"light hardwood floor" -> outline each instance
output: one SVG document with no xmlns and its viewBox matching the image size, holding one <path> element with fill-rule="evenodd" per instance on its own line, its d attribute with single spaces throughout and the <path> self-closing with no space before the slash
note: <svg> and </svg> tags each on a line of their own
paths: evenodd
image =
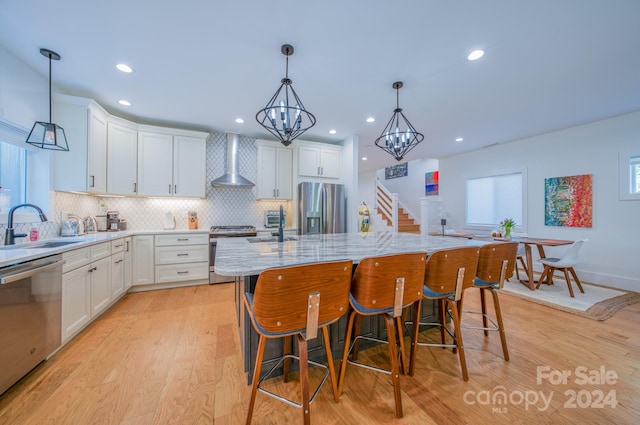
<svg viewBox="0 0 640 425">
<path fill-rule="evenodd" d="M 606 321 L 598 322 L 511 297 L 501 295 L 511 361 L 503 360 L 497 332 L 485 338 L 481 331 L 464 329 L 463 336 L 470 378 L 467 383 L 462 380 L 457 356 L 447 349 L 420 347 L 415 377 L 401 377 L 404 411 L 403 419 L 395 419 L 392 389 L 388 376 L 355 367 L 348 367 L 344 392 L 338 404 L 334 403 L 330 385 L 325 385 L 310 409 L 313 424 L 640 424 L 640 304 L 628 306 Z M 232 283 L 129 294 L 51 358 L 0 397 L 0 424 L 74 424 L 244 424 L 249 390 L 242 368 L 234 312 Z M 300 422 L 300 411 L 258 393 L 253 424 L 287 424 Z M 616 381 L 583 383 L 580 368 L 584 368 L 594 379 L 601 378 L 601 368 L 617 376 Z M 566 383 L 552 383 L 545 378 L 538 382 L 538 369 L 547 367 L 554 378 L 561 372 L 570 373 Z M 364 357 L 385 364 L 385 349 L 364 350 Z M 477 307 L 479 295 L 472 288 L 466 296 L 465 308 Z M 274 385 L 287 391 L 298 392 L 295 380 L 286 387 L 279 383 Z M 506 403 L 494 404 L 492 399 L 506 393 Z M 475 317 L 465 316 L 462 323 L 475 322 Z M 578 397 L 572 404 L 572 393 Z M 424 338 L 433 337 L 431 330 Z"/>
</svg>

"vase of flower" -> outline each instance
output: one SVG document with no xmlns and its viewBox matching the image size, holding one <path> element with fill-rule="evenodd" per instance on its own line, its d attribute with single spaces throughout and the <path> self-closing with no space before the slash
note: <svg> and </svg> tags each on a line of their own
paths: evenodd
<svg viewBox="0 0 640 425">
<path fill-rule="evenodd" d="M 511 240 L 511 232 L 513 228 L 514 226 L 515 228 L 515 222 L 514 220 L 510 218 L 505 218 L 500 224 L 500 226 L 503 230 L 503 238 L 507 240 Z"/>
</svg>

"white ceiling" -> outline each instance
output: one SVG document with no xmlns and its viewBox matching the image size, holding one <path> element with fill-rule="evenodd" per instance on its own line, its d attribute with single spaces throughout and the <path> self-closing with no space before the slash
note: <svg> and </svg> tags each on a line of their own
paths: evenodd
<svg viewBox="0 0 640 425">
<path fill-rule="evenodd" d="M 425 135 L 425 140 L 405 158 L 439 158 L 496 143 L 507 142 L 640 109 L 640 1 L 636 0 L 449 0 L 340 0 L 306 1 L 298 0 L 172 1 L 0 0 L 0 44 L 46 76 L 49 62 L 38 52 L 41 47 L 52 49 L 63 57 L 53 65 L 53 83 L 69 94 L 90 97 L 115 114 L 152 124 L 165 124 L 210 131 L 234 131 L 247 136 L 271 138 L 255 121 L 255 115 L 274 93 L 284 75 L 285 61 L 279 46 L 288 42 L 296 48 L 289 65 L 294 88 L 318 123 L 301 137 L 308 140 L 336 142 L 357 134 L 360 154 L 370 159 L 359 163 L 361 172 L 397 163 L 393 158 L 373 145 L 395 108 L 394 81 L 404 81 L 399 104 L 416 129 Z M 466 61 L 467 54 L 476 47 L 486 50 L 485 57 L 475 62 Z M 133 74 L 123 74 L 114 67 L 122 61 L 134 68 Z M 118 99 L 130 100 L 132 107 L 119 106 Z M 374 124 L 364 122 L 369 115 L 377 118 Z M 239 116 L 246 121 L 241 126 L 233 121 Z"/>
</svg>

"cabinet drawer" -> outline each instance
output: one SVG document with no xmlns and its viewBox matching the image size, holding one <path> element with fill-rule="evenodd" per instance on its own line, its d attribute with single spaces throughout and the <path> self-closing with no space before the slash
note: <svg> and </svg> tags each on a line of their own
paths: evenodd
<svg viewBox="0 0 640 425">
<path fill-rule="evenodd" d="M 91 255 L 91 261 L 95 261 L 110 255 L 111 242 L 104 242 L 90 247 Z"/>
<path fill-rule="evenodd" d="M 208 245 L 209 239 L 209 235 L 205 233 L 203 234 L 177 234 L 155 235 L 155 246 L 182 245 Z"/>
<path fill-rule="evenodd" d="M 155 249 L 155 265 L 170 264 L 175 264 L 201 262 L 208 261 L 209 252 L 208 245 L 189 245 L 185 246 L 157 246 Z"/>
<path fill-rule="evenodd" d="M 91 260 L 91 255 L 90 248 L 88 247 L 65 252 L 64 252 L 62 257 L 65 261 L 65 264 L 63 266 L 63 273 L 73 270 L 88 264 Z"/>
<path fill-rule="evenodd" d="M 199 263 L 180 264 L 168 265 L 160 265 L 155 267 L 155 283 L 160 283 L 195 280 L 208 280 L 209 266 L 208 262 L 201 262 Z"/>
<path fill-rule="evenodd" d="M 125 245 L 125 240 L 124 238 L 122 239 L 118 239 L 110 242 L 111 246 L 111 254 L 119 253 L 120 252 L 124 251 Z"/>
</svg>

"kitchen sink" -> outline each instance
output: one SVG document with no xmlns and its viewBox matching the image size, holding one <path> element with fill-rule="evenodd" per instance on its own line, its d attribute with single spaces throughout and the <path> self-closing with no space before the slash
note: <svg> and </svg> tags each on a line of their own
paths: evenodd
<svg viewBox="0 0 640 425">
<path fill-rule="evenodd" d="M 0 247 L 0 250 L 25 249 L 40 249 L 53 248 L 77 243 L 80 241 L 48 241 L 50 242 L 32 243 L 27 243 L 15 245 L 8 245 Z"/>
<path fill-rule="evenodd" d="M 278 237 L 276 236 L 259 236 L 257 237 L 250 237 L 246 238 L 248 242 L 252 243 L 269 242 L 278 242 Z M 284 236 L 284 241 L 293 241 L 297 240 L 297 236 Z"/>
</svg>

